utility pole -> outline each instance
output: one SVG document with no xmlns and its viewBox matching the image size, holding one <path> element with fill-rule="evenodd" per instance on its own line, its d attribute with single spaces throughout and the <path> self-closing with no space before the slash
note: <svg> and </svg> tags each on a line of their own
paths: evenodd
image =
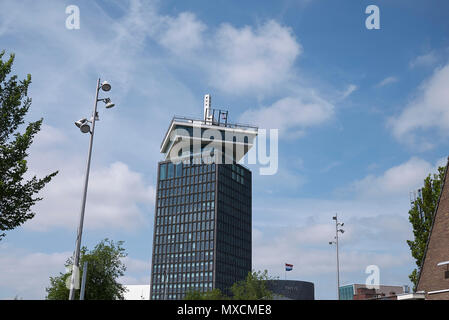
<svg viewBox="0 0 449 320">
<path fill-rule="evenodd" d="M 331 219 L 335 220 L 335 238 L 334 236 L 335 241 L 332 241 L 328 243 L 331 245 L 335 244 L 336 246 L 336 252 L 337 272 L 337 297 L 339 301 L 340 299 L 340 292 L 339 290 L 340 286 L 339 267 L 339 239 L 338 234 L 339 232 L 343 234 L 344 230 L 338 227 L 343 227 L 345 223 L 342 223 L 338 222 L 338 218 L 337 214 Z"/>
</svg>

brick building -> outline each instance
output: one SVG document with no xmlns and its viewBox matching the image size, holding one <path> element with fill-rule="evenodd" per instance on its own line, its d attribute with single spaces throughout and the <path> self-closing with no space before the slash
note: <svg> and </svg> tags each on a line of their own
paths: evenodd
<svg viewBox="0 0 449 320">
<path fill-rule="evenodd" d="M 417 287 L 417 292 L 424 292 L 427 300 L 449 300 L 449 184 L 448 165 L 446 165 L 445 173 L 441 191 L 435 212 L 432 226 L 426 248 Z"/>
<path fill-rule="evenodd" d="M 401 286 L 384 285 L 380 285 L 376 288 L 369 288 L 364 284 L 351 284 L 349 285 L 342 286 L 339 288 L 340 294 L 340 300 L 396 300 L 397 296 L 404 293 L 404 288 Z"/>
</svg>

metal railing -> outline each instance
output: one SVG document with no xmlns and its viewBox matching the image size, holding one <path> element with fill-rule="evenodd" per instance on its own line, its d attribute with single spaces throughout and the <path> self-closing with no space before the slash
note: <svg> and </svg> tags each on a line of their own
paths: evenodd
<svg viewBox="0 0 449 320">
<path fill-rule="evenodd" d="M 178 116 L 174 115 L 172 119 L 164 137 L 164 141 L 162 141 L 161 145 L 161 149 L 162 147 L 171 127 L 173 123 L 174 122 L 193 123 L 202 125 L 222 127 L 223 128 L 237 129 L 241 129 L 253 131 L 257 132 L 258 128 L 257 126 L 235 123 L 221 123 L 215 120 L 209 121 L 211 120 L 207 120 L 195 118 L 190 118 L 182 116 Z"/>
<path fill-rule="evenodd" d="M 171 123 L 170 124 L 175 121 L 181 122 L 192 123 L 200 123 L 206 125 L 214 125 L 224 127 L 232 128 L 253 129 L 258 129 L 258 127 L 256 126 L 246 124 L 232 123 L 227 123 L 219 122 L 216 120 L 212 120 L 212 123 L 208 120 L 193 118 L 189 118 L 181 116 L 177 116 L 175 115 L 172 119 Z"/>
</svg>

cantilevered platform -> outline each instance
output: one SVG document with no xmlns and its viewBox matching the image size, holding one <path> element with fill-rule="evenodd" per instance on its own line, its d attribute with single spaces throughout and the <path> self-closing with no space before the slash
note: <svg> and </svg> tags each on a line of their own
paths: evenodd
<svg viewBox="0 0 449 320">
<path fill-rule="evenodd" d="M 195 157 L 207 154 L 214 157 L 214 162 L 231 163 L 240 161 L 251 148 L 258 133 L 258 128 L 254 126 L 228 123 L 227 119 L 228 115 L 228 111 L 210 109 L 210 95 L 205 95 L 205 102 L 204 115 L 203 119 L 198 119 L 174 116 L 172 120 L 161 144 L 160 152 L 165 155 L 165 160 L 179 161 L 189 157 Z M 218 119 L 214 116 L 218 114 Z"/>
</svg>

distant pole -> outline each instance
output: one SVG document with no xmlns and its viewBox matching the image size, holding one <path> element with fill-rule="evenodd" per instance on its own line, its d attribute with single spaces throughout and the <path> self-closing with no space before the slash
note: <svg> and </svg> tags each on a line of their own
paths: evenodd
<svg viewBox="0 0 449 320">
<path fill-rule="evenodd" d="M 81 288 L 80 296 L 80 300 L 84 300 L 85 291 L 86 279 L 87 273 L 88 261 L 85 261 L 83 265 L 83 272 Z"/>
<path fill-rule="evenodd" d="M 340 299 L 340 293 L 339 289 L 340 285 L 339 270 L 339 251 L 338 234 L 338 222 L 337 213 L 336 215 L 336 250 L 337 268 L 337 296 L 339 301 Z"/>
<path fill-rule="evenodd" d="M 336 246 L 336 252 L 337 272 L 337 299 L 340 300 L 340 293 L 339 289 L 340 287 L 339 268 L 339 245 L 338 238 L 339 240 L 338 234 L 339 232 L 344 233 L 344 230 L 338 227 L 343 227 L 345 223 L 339 223 L 337 213 L 333 218 L 335 221 L 336 234 L 334 238 L 336 240 L 334 241 L 329 242 L 330 245 L 335 244 Z"/>
</svg>

